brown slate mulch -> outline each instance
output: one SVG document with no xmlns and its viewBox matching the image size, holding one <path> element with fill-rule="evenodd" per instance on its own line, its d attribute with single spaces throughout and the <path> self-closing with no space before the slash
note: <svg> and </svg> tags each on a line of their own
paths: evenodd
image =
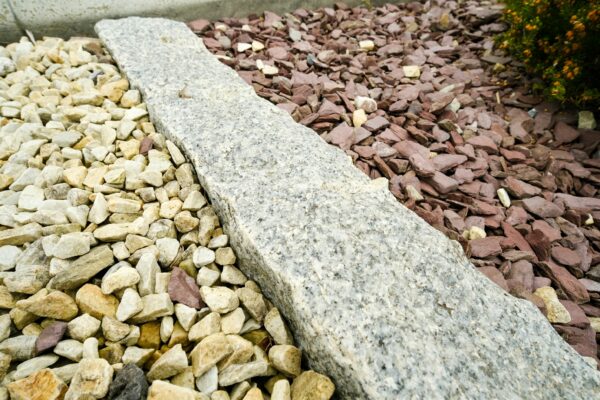
<svg viewBox="0 0 600 400">
<path fill-rule="evenodd" d="M 387 177 L 390 191 L 406 206 L 449 237 L 458 240 L 479 270 L 514 296 L 530 300 L 546 313 L 543 299 L 533 294 L 537 288 L 552 285 L 571 317 L 571 323 L 553 326 L 580 354 L 597 359 L 600 336 L 591 325 L 600 315 L 600 150 L 600 130 L 579 129 L 577 112 L 546 102 L 530 90 L 534 81 L 523 73 L 521 65 L 494 47 L 494 35 L 507 28 L 500 19 L 502 6 L 490 1 L 434 1 L 426 3 L 390 4 L 376 9 L 350 8 L 342 4 L 313 11 L 301 9 L 281 17 L 268 11 L 262 15 L 211 22 L 200 20 L 188 23 L 210 50 L 235 70 L 260 95 L 290 113 L 295 120 L 317 131 L 325 141 L 344 150 L 364 173 L 372 178 Z M 509 197 L 500 202 L 498 189 Z"/>
</svg>

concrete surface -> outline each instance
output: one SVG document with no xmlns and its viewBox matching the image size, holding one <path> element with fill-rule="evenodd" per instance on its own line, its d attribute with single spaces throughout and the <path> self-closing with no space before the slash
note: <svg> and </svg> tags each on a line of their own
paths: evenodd
<svg viewBox="0 0 600 400">
<path fill-rule="evenodd" d="M 94 35 L 94 23 L 105 18 L 119 18 L 129 16 L 164 17 L 182 21 L 190 21 L 198 18 L 215 19 L 226 17 L 242 17 L 251 14 L 259 14 L 266 10 L 281 13 L 289 12 L 301 7 L 309 9 L 333 5 L 337 0 L 70 0 L 66 1 L 46 0 L 0 0 L 0 44 L 18 40 L 22 33 L 15 21 L 15 16 L 22 27 L 31 31 L 36 36 L 54 36 L 65 37 L 77 35 Z M 364 0 L 346 0 L 349 5 L 364 5 Z M 376 5 L 395 1 L 372 0 L 372 4 Z M 10 12 L 10 3 L 15 15 Z"/>
</svg>

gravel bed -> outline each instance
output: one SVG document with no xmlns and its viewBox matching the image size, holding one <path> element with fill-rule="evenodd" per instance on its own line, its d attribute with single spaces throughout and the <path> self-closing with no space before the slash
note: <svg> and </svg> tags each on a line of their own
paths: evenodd
<svg viewBox="0 0 600 400">
<path fill-rule="evenodd" d="M 500 20 L 501 6 L 492 1 L 437 1 L 383 6 L 372 10 L 341 5 L 312 11 L 301 9 L 283 16 L 267 12 L 259 16 L 213 22 L 199 20 L 188 23 L 211 51 L 232 68 L 262 96 L 290 113 L 295 120 L 316 130 L 324 140 L 344 150 L 361 170 L 372 178 L 387 177 L 391 192 L 404 204 L 446 235 L 460 242 L 479 270 L 511 294 L 535 303 L 566 341 L 593 364 L 597 364 L 600 323 L 600 202 L 598 191 L 600 175 L 599 133 L 592 112 L 561 111 L 559 107 L 531 94 L 532 82 L 524 78 L 519 64 L 494 48 L 493 36 L 506 28 Z"/>
<path fill-rule="evenodd" d="M 139 92 L 131 89 L 97 39 L 75 38 L 68 41 L 49 37 L 33 43 L 26 39 L 0 49 L 0 399 L 166 399 L 241 400 L 330 399 L 335 388 L 329 377 L 301 368 L 302 355 L 277 308 L 264 298 L 258 285 L 243 274 L 215 212 L 207 200 L 192 167 L 175 145 L 155 131 Z"/>
</svg>

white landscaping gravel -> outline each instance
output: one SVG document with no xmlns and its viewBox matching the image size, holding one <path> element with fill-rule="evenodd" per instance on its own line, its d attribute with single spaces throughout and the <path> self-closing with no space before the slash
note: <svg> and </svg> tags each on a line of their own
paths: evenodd
<svg viewBox="0 0 600 400">
<path fill-rule="evenodd" d="M 132 90 L 97 39 L 75 38 L 67 41 L 48 37 L 33 43 L 26 39 L 0 48 L 0 212 L 0 390 L 0 398 L 129 398 L 147 398 L 232 399 L 289 399 L 330 399 L 335 385 L 325 376 L 301 369 L 301 355 L 277 309 L 261 294 L 260 288 L 237 268 L 235 255 L 213 209 L 204 196 L 193 169 L 178 148 L 154 130 L 139 91 Z"/>
</svg>

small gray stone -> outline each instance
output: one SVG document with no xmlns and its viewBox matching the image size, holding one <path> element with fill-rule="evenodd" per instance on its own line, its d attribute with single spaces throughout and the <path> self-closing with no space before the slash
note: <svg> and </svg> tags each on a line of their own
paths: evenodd
<svg viewBox="0 0 600 400">
<path fill-rule="evenodd" d="M 148 384 L 143 371 L 134 364 L 126 364 L 121 370 L 117 372 L 114 379 L 109 387 L 108 400 L 138 400 L 146 398 L 148 390 Z"/>
</svg>

